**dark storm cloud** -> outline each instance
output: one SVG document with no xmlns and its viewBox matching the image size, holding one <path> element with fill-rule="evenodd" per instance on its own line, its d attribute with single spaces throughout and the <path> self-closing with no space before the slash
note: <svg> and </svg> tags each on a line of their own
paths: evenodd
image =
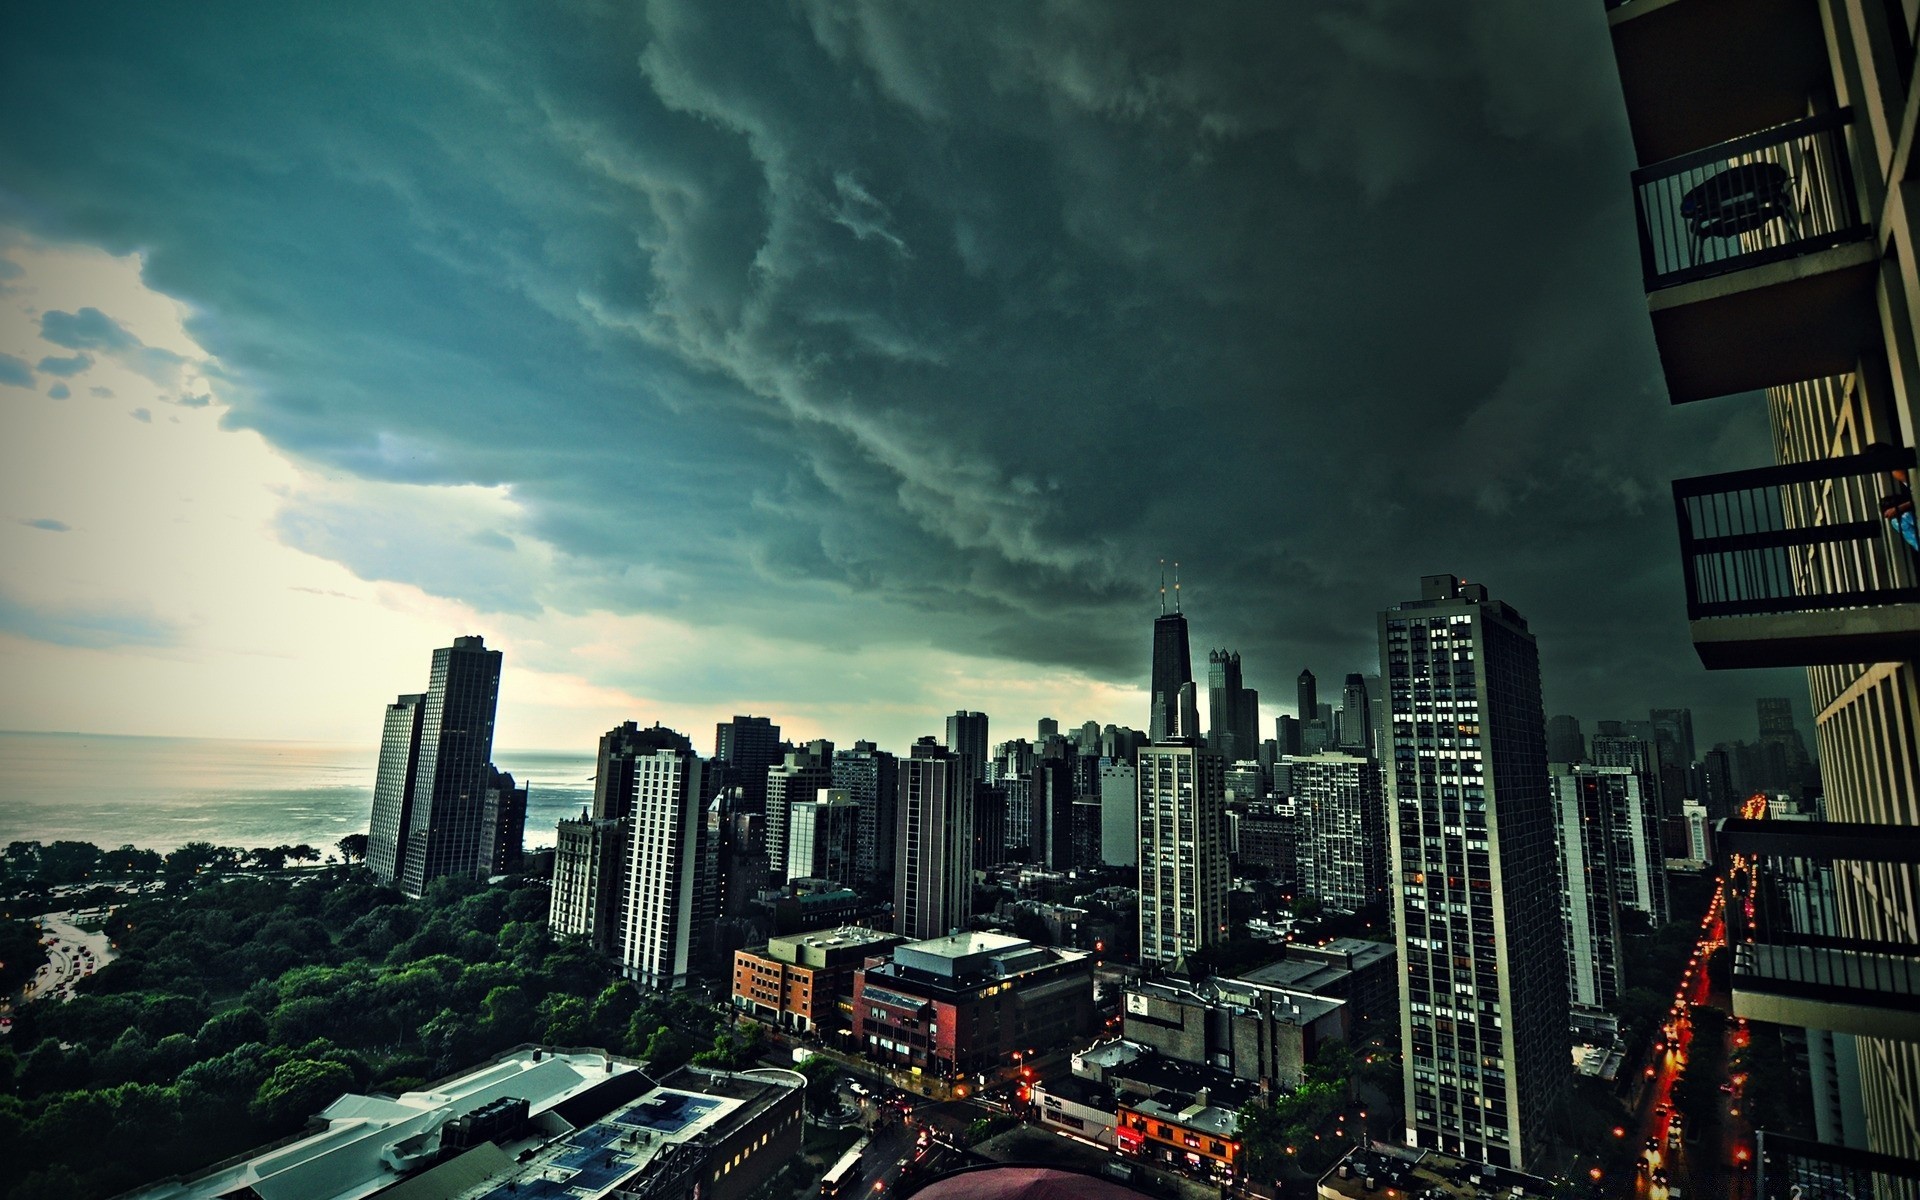
<svg viewBox="0 0 1920 1200">
<path fill-rule="evenodd" d="M 750 6 L 665 0 L 632 10 L 469 5 L 434 16 L 379 7 L 144 6 L 96 21 L 83 5 L 18 14 L 0 46 L 0 94 L 25 127 L 0 146 L 0 214 L 40 231 L 148 253 L 147 281 L 194 306 L 193 332 L 231 374 L 231 418 L 311 461 L 379 480 L 510 485 L 561 560 L 541 587 L 503 579 L 488 554 L 422 556 L 394 530 L 367 542 L 348 511 L 290 514 L 288 535 L 361 571 L 493 605 L 640 608 L 832 646 L 911 641 L 1133 680 L 1142 674 L 1156 558 L 1181 558 L 1197 637 L 1243 650 L 1251 682 L 1277 699 L 1301 664 L 1332 675 L 1372 662 L 1372 614 L 1439 570 L 1480 578 L 1530 616 L 1546 653 L 1549 705 L 1601 716 L 1752 694 L 1755 676 L 1709 681 L 1686 646 L 1667 487 L 1672 477 L 1766 461 L 1759 409 L 1735 400 L 1668 411 L 1648 335 L 1627 198 L 1629 159 L 1600 6 L 1523 3 L 1238 6 L 814 3 Z M 76 349 L 112 333 L 81 310 L 46 335 Z"/>
<path fill-rule="evenodd" d="M 85 307 L 76 312 L 50 311 L 42 315 L 41 334 L 43 339 L 56 345 L 76 349 L 94 348 L 106 350 L 121 350 L 136 347 L 141 343 L 117 322 L 96 308 Z"/>
</svg>

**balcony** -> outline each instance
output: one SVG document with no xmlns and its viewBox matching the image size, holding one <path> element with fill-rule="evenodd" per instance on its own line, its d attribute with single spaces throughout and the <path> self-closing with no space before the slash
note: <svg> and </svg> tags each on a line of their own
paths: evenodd
<svg viewBox="0 0 1920 1200">
<path fill-rule="evenodd" d="M 1809 95 L 1830 91 L 1826 44 L 1817 7 L 1809 0 L 1608 0 L 1608 20 L 1637 158 L 1642 164 L 1656 162 L 1804 116 Z"/>
<path fill-rule="evenodd" d="M 1890 472 L 1914 467 L 1912 450 L 1876 446 L 1859 455 L 1674 481 L 1673 485 L 1691 637 L 1703 665 L 1717 669 L 1897 661 L 1920 655 L 1920 557 L 1881 514 L 1882 500 L 1900 488 Z"/>
<path fill-rule="evenodd" d="M 1842 109 L 1774 127 L 1636 170 L 1631 176 L 1650 314 L 1671 397 L 1676 403 L 1753 390 L 1853 370 L 1863 349 L 1877 337 L 1877 243 L 1861 209 L 1846 151 L 1852 110 Z"/>
<path fill-rule="evenodd" d="M 1755 1195 L 1765 1197 L 1791 1195 L 1816 1200 L 1827 1197 L 1866 1197 L 1908 1195 L 1899 1185 L 1920 1183 L 1920 1163 L 1891 1155 L 1808 1141 L 1762 1130 L 1757 1135 L 1758 1146 Z"/>
<path fill-rule="evenodd" d="M 1920 943 L 1859 937 L 1861 918 L 1848 916 L 1864 898 L 1887 893 L 1909 894 L 1920 875 L 1920 828 L 1775 819 L 1724 821 L 1720 844 L 1734 865 L 1729 878 L 1746 881 L 1727 906 L 1727 934 L 1732 953 L 1731 993 L 1733 1014 L 1744 1018 L 1864 1036 L 1920 1041 Z"/>
</svg>

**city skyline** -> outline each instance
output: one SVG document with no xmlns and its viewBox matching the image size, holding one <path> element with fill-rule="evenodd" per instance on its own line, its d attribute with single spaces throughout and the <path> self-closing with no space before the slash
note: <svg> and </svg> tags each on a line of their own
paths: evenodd
<svg viewBox="0 0 1920 1200">
<path fill-rule="evenodd" d="M 227 23 L 211 12 L 152 13 L 80 39 L 57 11 L 15 14 L 0 56 L 21 135 L 0 149 L 0 355 L 11 454 L 0 498 L 0 668 L 37 686 L 0 704 L 2 727 L 367 742 L 384 663 L 471 629 L 512 656 L 526 692 L 499 732 L 505 745 L 565 747 L 633 715 L 696 729 L 733 711 L 778 712 L 798 734 L 908 741 L 924 730 L 896 714 L 972 708 L 1015 723 L 1047 711 L 1132 724 L 1145 650 L 1126 633 L 1162 557 L 1179 560 L 1200 643 L 1241 652 L 1249 686 L 1277 697 L 1301 664 L 1336 682 L 1368 661 L 1367 630 L 1334 617 L 1387 602 L 1395 577 L 1442 570 L 1495 579 L 1550 637 L 1547 707 L 1592 716 L 1647 702 L 1692 707 L 1705 732 L 1744 727 L 1752 694 L 1794 694 L 1793 682 L 1704 676 L 1687 642 L 1666 506 L 1667 482 L 1762 454 L 1765 422 L 1666 406 L 1636 278 L 1622 172 L 1631 158 L 1600 12 L 1354 14 L 1344 29 L 1285 12 L 1124 18 L 1100 6 L 954 23 L 931 14 L 768 15 L 735 39 L 696 6 L 661 5 L 627 27 L 570 17 L 476 20 L 446 42 L 401 14 L 346 24 L 312 13 Z M 1140 429 L 1170 429 L 1157 466 L 1206 511 L 1230 514 L 1216 536 L 1195 537 L 1185 505 L 1138 505 L 1128 486 Z M 266 64 L 300 43 L 302 68 L 207 74 L 205 44 Z M 915 128 L 938 125 L 969 187 L 948 189 Z M 1434 453 L 1477 459 L 1476 483 L 1418 468 Z M 515 86 L 490 89 L 500 44 L 513 45 Z M 1062 453 L 1032 454 L 1048 421 L 1068 439 Z M 1441 545 L 1421 514 L 1447 511 Z"/>
</svg>

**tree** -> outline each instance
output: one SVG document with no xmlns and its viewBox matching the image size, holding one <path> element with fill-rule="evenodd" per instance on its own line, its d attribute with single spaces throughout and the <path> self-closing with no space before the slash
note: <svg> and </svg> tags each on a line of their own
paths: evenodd
<svg viewBox="0 0 1920 1200">
<path fill-rule="evenodd" d="M 48 960 L 48 951 L 41 943 L 39 928 L 30 922 L 5 919 L 0 921 L 0 994 L 11 994 L 25 985 Z"/>
<path fill-rule="evenodd" d="M 797 1070 L 807 1078 L 806 1103 L 809 1111 L 817 1115 L 830 1109 L 833 1104 L 833 1086 L 839 1072 L 839 1065 L 832 1060 L 819 1055 L 811 1055 L 798 1065 Z"/>
<path fill-rule="evenodd" d="M 364 862 L 367 856 L 369 841 L 369 835 L 365 833 L 353 833 L 339 839 L 336 845 L 342 856 L 349 863 Z"/>
<path fill-rule="evenodd" d="M 260 1086 L 250 1106 L 254 1114 L 273 1126 L 290 1126 L 315 1114 L 351 1087 L 352 1071 L 341 1062 L 312 1059 L 295 1059 L 282 1064 Z"/>
</svg>

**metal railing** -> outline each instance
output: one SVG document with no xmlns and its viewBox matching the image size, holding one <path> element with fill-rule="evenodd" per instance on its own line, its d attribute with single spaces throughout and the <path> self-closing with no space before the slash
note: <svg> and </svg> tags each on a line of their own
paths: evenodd
<svg viewBox="0 0 1920 1200">
<path fill-rule="evenodd" d="M 1762 1200 L 1866 1200 L 1912 1194 L 1909 1188 L 1920 1181 L 1920 1162 L 1871 1151 L 1826 1145 L 1764 1130 L 1757 1133 L 1758 1148 L 1755 1195 Z"/>
<path fill-rule="evenodd" d="M 1827 610 L 1920 602 L 1920 556 L 1883 511 L 1887 503 L 1911 492 L 1892 472 L 1910 470 L 1916 458 L 1910 449 L 1880 446 L 1852 456 L 1678 480 L 1673 483 L 1689 619 Z"/>
<path fill-rule="evenodd" d="M 1797 256 L 1871 236 L 1871 228 L 1862 218 L 1846 148 L 1846 130 L 1854 114 L 1843 107 L 1641 168 L 1632 173 L 1646 291 Z"/>
</svg>

